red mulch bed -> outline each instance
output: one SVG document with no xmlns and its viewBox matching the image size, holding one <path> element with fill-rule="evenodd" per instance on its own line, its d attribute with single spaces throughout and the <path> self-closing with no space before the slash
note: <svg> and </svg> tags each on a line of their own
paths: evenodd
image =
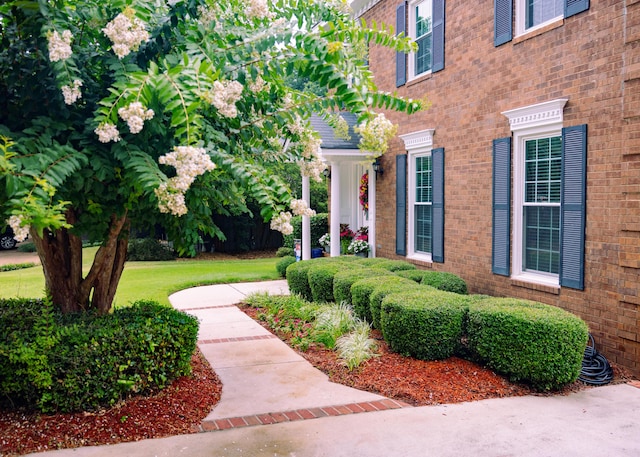
<svg viewBox="0 0 640 457">
<path fill-rule="evenodd" d="M 222 384 L 198 350 L 192 359 L 193 375 L 176 380 L 169 388 L 150 397 L 130 399 L 115 407 L 94 413 L 82 413 L 47 415 L 0 411 L 0 456 L 10 456 L 55 449 L 133 441 L 196 432 L 196 427 L 219 401 Z M 373 331 L 373 336 L 377 339 L 379 356 L 369 360 L 351 372 L 337 357 L 336 353 L 319 346 L 313 346 L 300 354 L 329 376 L 332 381 L 406 402 L 416 406 L 474 401 L 483 399 L 526 395 L 534 393 L 529 387 L 513 383 L 485 368 L 466 360 L 454 357 L 441 361 L 420 361 L 391 352 L 379 333 Z M 564 394 L 589 387 L 577 381 L 556 394 Z M 627 373 L 614 366 L 616 382 L 624 382 L 630 378 Z M 254 319 L 259 311 L 243 306 L 243 310 Z"/>
</svg>

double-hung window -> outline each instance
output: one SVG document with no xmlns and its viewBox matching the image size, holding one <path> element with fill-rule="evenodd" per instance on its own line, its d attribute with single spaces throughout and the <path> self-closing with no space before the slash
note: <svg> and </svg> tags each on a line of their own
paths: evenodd
<svg viewBox="0 0 640 457">
<path fill-rule="evenodd" d="M 404 34 L 414 40 L 418 46 L 417 50 L 408 55 L 399 51 L 396 56 L 396 84 L 398 88 L 408 81 L 430 73 L 434 73 L 444 69 L 445 12 L 445 0 L 413 0 L 399 4 L 396 10 L 396 33 Z"/>
<path fill-rule="evenodd" d="M 418 50 L 411 54 L 409 58 L 409 72 L 410 78 L 418 76 L 431 71 L 432 65 L 432 0 L 421 0 L 409 3 L 409 34 L 415 41 L 418 46 Z"/>
<path fill-rule="evenodd" d="M 401 136 L 408 152 L 406 156 L 398 156 L 399 166 L 397 170 L 397 205 L 397 253 L 413 259 L 429 262 L 444 262 L 444 148 L 432 148 L 433 130 L 423 130 Z M 406 204 L 403 197 L 405 191 L 408 198 Z"/>
<path fill-rule="evenodd" d="M 515 36 L 523 35 L 557 21 L 588 10 L 590 5 L 590 0 L 494 0 L 495 11 L 494 22 L 494 45 L 499 46 L 512 40 L 514 34 L 513 26 L 515 22 Z M 514 16 L 514 2 L 515 4 L 515 19 Z"/>
<path fill-rule="evenodd" d="M 493 213 L 493 272 L 527 282 L 553 286 L 564 286 L 582 289 L 584 281 L 584 244 L 586 201 L 586 125 L 563 128 L 563 110 L 567 99 L 560 99 L 503 112 L 511 124 L 512 137 L 494 140 Z"/>
</svg>

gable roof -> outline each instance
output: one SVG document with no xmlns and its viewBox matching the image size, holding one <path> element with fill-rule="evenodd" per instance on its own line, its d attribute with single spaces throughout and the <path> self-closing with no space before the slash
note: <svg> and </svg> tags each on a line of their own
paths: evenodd
<svg viewBox="0 0 640 457">
<path fill-rule="evenodd" d="M 354 132 L 353 128 L 357 123 L 357 116 L 348 112 L 341 112 L 340 114 L 346 121 L 349 127 L 349 134 L 351 138 L 348 140 L 336 137 L 334 129 L 323 119 L 319 116 L 315 114 L 311 116 L 310 121 L 311 127 L 319 134 L 322 141 L 321 147 L 323 150 L 332 149 L 338 149 L 347 150 L 351 149 L 355 150 L 359 150 L 360 135 Z"/>
</svg>

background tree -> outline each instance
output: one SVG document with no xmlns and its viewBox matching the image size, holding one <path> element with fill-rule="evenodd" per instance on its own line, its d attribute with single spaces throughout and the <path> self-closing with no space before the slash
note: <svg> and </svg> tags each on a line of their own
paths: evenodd
<svg viewBox="0 0 640 457">
<path fill-rule="evenodd" d="M 162 224 L 183 254 L 192 250 L 201 233 L 220 236 L 219 229 L 211 224 L 211 214 L 239 207 L 250 196 L 260 204 L 262 217 L 284 232 L 289 231 L 287 206 L 292 198 L 284 181 L 265 171 L 268 163 L 297 162 L 307 174 L 318 175 L 322 168 L 317 159 L 318 141 L 305 120 L 312 112 L 328 114 L 340 108 L 359 114 L 363 135 L 373 153 L 383 152 L 374 142 L 392 127 L 370 110 L 381 107 L 410 113 L 422 108 L 419 103 L 376 92 L 371 75 L 356 51 L 370 41 L 408 52 L 413 45 L 382 27 L 367 28 L 352 20 L 343 1 L 273 0 L 171 0 L 14 0 L 0 4 L 1 49 L 0 54 L 0 215 L 13 227 L 17 237 L 32 236 L 43 266 L 47 291 L 63 313 L 92 309 L 108 313 L 124 266 L 129 227 Z M 88 273 L 82 274 L 82 235 L 102 244 Z M 325 87 L 330 96 L 320 96 L 305 87 L 295 90 L 283 82 L 291 76 L 310 80 L 308 87 Z"/>
</svg>

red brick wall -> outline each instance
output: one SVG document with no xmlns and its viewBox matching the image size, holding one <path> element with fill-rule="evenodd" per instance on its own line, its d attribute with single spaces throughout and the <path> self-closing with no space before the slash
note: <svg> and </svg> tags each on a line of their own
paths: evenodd
<svg viewBox="0 0 640 457">
<path fill-rule="evenodd" d="M 427 98 L 432 105 L 427 111 L 411 116 L 386 113 L 399 127 L 399 135 L 429 128 L 435 129 L 434 147 L 445 147 L 445 264 L 424 264 L 420 266 L 456 273 L 466 280 L 472 292 L 531 299 L 563 307 L 586 320 L 599 348 L 609 359 L 640 375 L 640 275 L 640 0 L 591 2 L 591 8 L 524 39 L 516 39 L 497 48 L 493 46 L 493 1 L 482 0 L 478 2 L 446 2 L 445 49 L 445 66 L 443 70 L 397 89 L 400 95 L 415 98 Z M 588 123 L 587 206 L 585 291 L 534 286 L 491 273 L 492 171 L 492 140 L 511 135 L 508 120 L 500 112 L 559 98 L 569 98 L 564 111 L 564 127 Z M 395 154 L 405 153 L 402 141 L 397 137 L 391 143 L 389 152 L 382 158 L 385 174 L 378 182 L 376 231 L 379 256 L 395 258 Z M 369 64 L 380 90 L 395 91 L 395 53 L 372 45 Z M 395 25 L 396 1 L 384 0 L 363 15 L 368 19 Z"/>
</svg>

